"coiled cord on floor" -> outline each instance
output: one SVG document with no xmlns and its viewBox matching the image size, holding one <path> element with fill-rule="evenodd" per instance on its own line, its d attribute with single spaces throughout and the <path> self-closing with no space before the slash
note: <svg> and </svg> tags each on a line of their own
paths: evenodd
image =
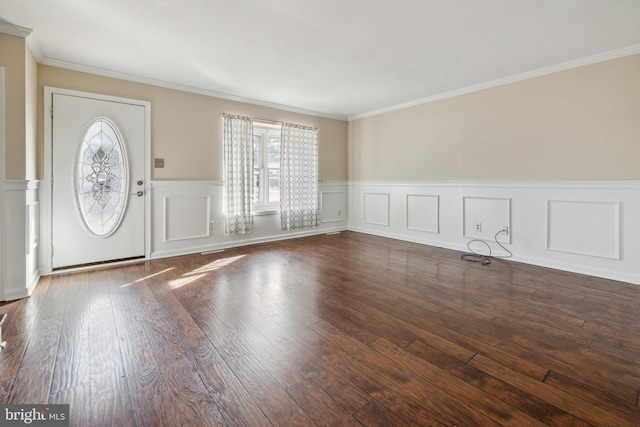
<svg viewBox="0 0 640 427">
<path fill-rule="evenodd" d="M 495 234 L 494 239 L 497 244 L 505 251 L 510 255 L 503 256 L 496 256 L 492 255 L 492 249 L 490 245 L 484 240 L 476 239 L 471 240 L 467 243 L 468 253 L 462 254 L 460 258 L 463 260 L 471 262 L 477 262 L 483 265 L 487 265 L 491 263 L 491 258 L 503 259 L 512 257 L 514 255 L 498 241 L 498 235 L 502 233 L 508 233 L 504 230 L 500 230 Z M 481 242 L 488 248 L 489 252 L 487 255 L 484 255 L 476 252 L 472 249 L 470 245 L 475 242 Z"/>
</svg>

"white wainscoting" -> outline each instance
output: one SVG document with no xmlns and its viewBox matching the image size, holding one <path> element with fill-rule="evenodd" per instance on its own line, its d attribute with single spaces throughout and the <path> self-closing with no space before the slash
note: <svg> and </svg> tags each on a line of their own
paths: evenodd
<svg viewBox="0 0 640 427">
<path fill-rule="evenodd" d="M 25 221 L 26 230 L 25 233 L 25 242 L 27 254 L 26 259 L 26 269 L 25 273 L 26 281 L 27 294 L 31 295 L 40 278 L 39 261 L 38 256 L 40 240 L 40 217 L 39 194 L 39 181 L 35 180 L 27 181 Z"/>
<path fill-rule="evenodd" d="M 511 198 L 484 197 L 463 197 L 463 237 L 471 239 L 494 240 L 497 233 L 505 228 L 509 232 L 500 234 L 500 241 L 510 243 L 511 215 Z"/>
<path fill-rule="evenodd" d="M 1 300 L 12 300 L 26 297 L 30 295 L 38 282 L 40 275 L 38 267 L 39 221 L 38 214 L 38 181 L 12 180 L 5 180 L 3 187 L 3 229 L 5 262 L 2 274 Z"/>
<path fill-rule="evenodd" d="M 179 240 L 184 240 L 206 238 L 210 236 L 209 229 L 209 225 L 211 198 L 207 195 L 196 195 L 192 196 L 176 195 L 164 196 L 164 241 L 167 242 Z"/>
<path fill-rule="evenodd" d="M 435 195 L 417 194 L 407 194 L 407 229 L 420 232 L 439 233 L 439 196 Z"/>
<path fill-rule="evenodd" d="M 345 221 L 347 217 L 345 208 L 347 205 L 347 196 L 346 185 L 342 191 L 322 191 L 320 194 L 321 222 L 323 223 L 338 222 Z"/>
<path fill-rule="evenodd" d="M 478 238 L 491 242 L 498 231 L 508 225 L 509 235 L 500 234 L 499 238 L 514 255 L 511 260 L 627 282 L 640 285 L 640 221 L 635 220 L 640 217 L 640 181 L 556 181 L 552 182 L 350 182 L 348 196 L 349 206 L 348 229 L 361 232 L 463 251 L 471 238 Z M 504 255 L 499 247 L 493 243 L 494 255 Z M 482 223 L 481 232 L 475 232 L 475 223 Z"/>
<path fill-rule="evenodd" d="M 547 249 L 576 254 L 607 258 L 620 260 L 620 202 L 589 202 L 558 200 L 547 200 Z"/>
<path fill-rule="evenodd" d="M 192 253 L 210 251 L 245 245 L 345 230 L 347 225 L 348 209 L 347 200 L 348 186 L 346 182 L 335 182 L 325 181 L 320 183 L 321 224 L 313 229 L 286 231 L 281 231 L 279 214 L 255 215 L 254 220 L 254 230 L 251 234 L 228 236 L 224 235 L 223 192 L 223 183 L 218 181 L 152 181 L 151 186 L 151 258 L 157 258 Z"/>
<path fill-rule="evenodd" d="M 389 193 L 364 193 L 364 223 L 371 225 L 376 225 L 388 227 L 389 225 L 389 209 L 390 205 L 389 198 Z"/>
</svg>

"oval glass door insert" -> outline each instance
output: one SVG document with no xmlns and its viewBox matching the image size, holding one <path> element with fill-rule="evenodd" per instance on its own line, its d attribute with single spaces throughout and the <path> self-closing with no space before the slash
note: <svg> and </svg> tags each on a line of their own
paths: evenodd
<svg viewBox="0 0 640 427">
<path fill-rule="evenodd" d="M 128 196 L 128 168 L 125 148 L 117 130 L 113 124 L 106 120 L 100 118 L 91 123 L 83 138 L 78 155 L 76 173 L 76 191 L 79 213 L 88 231 L 98 237 L 107 237 L 116 231 L 123 217 Z"/>
</svg>

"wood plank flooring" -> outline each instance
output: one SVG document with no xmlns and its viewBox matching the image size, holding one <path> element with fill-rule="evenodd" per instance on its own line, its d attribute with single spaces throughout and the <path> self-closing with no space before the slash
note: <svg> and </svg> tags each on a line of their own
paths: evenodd
<svg viewBox="0 0 640 427">
<path fill-rule="evenodd" d="M 640 426 L 640 286 L 498 260 L 487 266 L 461 261 L 457 252 L 351 232 L 345 232 L 232 249 L 215 254 L 183 256 L 78 273 L 43 277 L 31 298 L 1 305 L 0 312 L 9 314 L 3 330 L 8 346 L 0 355 L 0 402 L 5 403 L 70 403 L 72 426 L 413 426 Z"/>
</svg>

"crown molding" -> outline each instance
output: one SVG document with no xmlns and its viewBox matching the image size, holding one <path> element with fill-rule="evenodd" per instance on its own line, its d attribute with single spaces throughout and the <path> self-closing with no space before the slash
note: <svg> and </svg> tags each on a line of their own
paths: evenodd
<svg viewBox="0 0 640 427">
<path fill-rule="evenodd" d="M 45 65 L 86 73 L 144 84 L 192 93 L 265 107 L 318 117 L 333 119 L 343 121 L 347 121 L 347 116 L 332 114 L 265 101 L 229 94 L 214 91 L 182 84 L 131 74 L 109 70 L 78 64 L 44 58 L 38 63 Z"/>
<path fill-rule="evenodd" d="M 407 108 L 430 103 L 450 98 L 491 88 L 563 71 L 588 65 L 615 59 L 640 53 L 640 45 L 635 45 L 629 47 L 615 50 L 579 59 L 570 61 L 507 77 L 498 79 L 435 95 L 363 113 L 349 116 L 347 121 L 352 121 L 368 117 L 374 116 Z"/>
<path fill-rule="evenodd" d="M 0 21 L 0 33 L 6 34 L 18 37 L 25 38 L 31 34 L 33 30 L 28 28 L 19 26 L 6 22 Z"/>
<path fill-rule="evenodd" d="M 312 110 L 219 92 L 187 85 L 131 74 L 46 58 L 42 56 L 39 46 L 31 46 L 38 63 L 55 67 L 150 85 L 244 103 L 297 113 L 343 121 L 352 121 L 434 102 L 487 89 L 551 74 L 588 65 L 615 59 L 640 53 L 640 44 L 566 62 L 547 67 L 470 86 L 370 111 L 354 115 L 340 114 L 335 114 Z M 0 22 L 0 32 L 7 32 L 4 28 L 11 28 L 18 31 L 26 37 L 33 30 Z"/>
</svg>

